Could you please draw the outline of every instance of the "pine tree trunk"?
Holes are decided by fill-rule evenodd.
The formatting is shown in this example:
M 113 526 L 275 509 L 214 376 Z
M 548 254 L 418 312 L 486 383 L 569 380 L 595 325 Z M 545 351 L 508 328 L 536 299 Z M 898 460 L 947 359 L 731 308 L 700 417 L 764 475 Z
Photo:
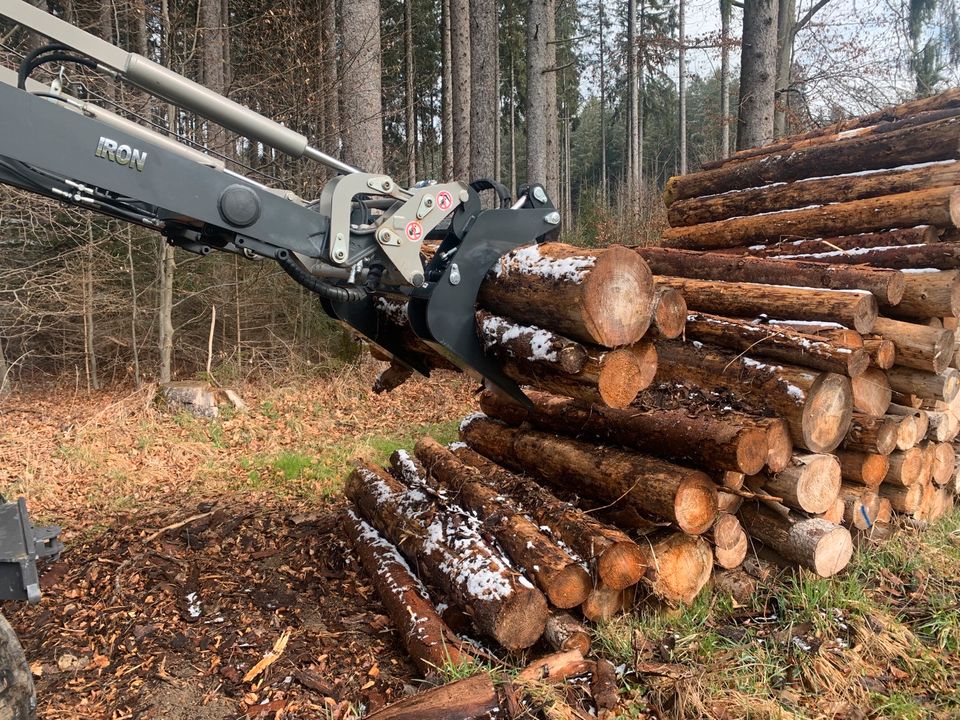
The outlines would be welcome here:
M 687 174 L 687 111 L 686 78 L 685 16 L 686 4 L 685 0 L 678 0 L 678 103 L 679 107 L 678 120 L 679 146 L 679 175 Z
M 532 184 L 537 183 L 546 184 L 549 173 L 547 164 L 548 158 L 548 138 L 547 123 L 550 119 L 547 110 L 548 91 L 546 74 L 548 70 L 548 45 L 549 31 L 547 25 L 549 15 L 548 6 L 550 0 L 528 0 L 526 24 L 526 114 L 526 182 Z
M 349 8 L 349 22 L 344 22 L 340 28 L 343 87 L 347 90 L 341 94 L 341 130 L 343 146 L 343 158 L 345 162 L 366 172 L 376 173 L 384 171 L 382 128 L 382 110 L 380 20 L 379 0 L 356 0 Z
M 497 8 L 495 0 L 469 0 L 470 14 L 470 89 L 460 88 L 460 92 L 470 92 L 470 180 L 482 178 L 495 179 L 496 118 L 499 111 L 499 87 L 496 64 L 498 52 L 498 41 Z
M 741 58 L 740 91 L 737 136 L 737 148 L 742 149 L 766 144 L 774 139 L 774 104 L 777 37 L 777 0 L 744 0 L 743 36 Z
M 454 178 L 454 149 L 455 143 L 453 137 L 453 80 L 452 69 L 451 0 L 442 0 L 441 7 L 441 121 L 442 165 L 442 179 L 447 182 Z
M 471 152 L 471 75 L 470 0 L 450 0 L 451 36 L 452 67 L 451 72 L 452 112 L 453 116 L 452 133 L 453 155 L 453 179 L 468 182 L 475 178 L 470 166 Z
M 413 11 L 412 6 L 413 0 L 404 0 L 404 26 L 403 30 L 404 46 L 404 82 L 405 126 L 407 181 L 408 187 L 412 187 L 417 181 L 417 142 L 415 120 L 416 99 L 415 94 L 415 77 L 413 35 Z
M 321 73 L 324 96 L 324 144 L 327 152 L 335 153 L 340 144 L 340 100 L 337 43 L 336 0 L 321 0 L 321 31 L 322 45 Z
M 776 67 L 774 123 L 774 137 L 779 138 L 787 136 L 788 116 L 791 103 L 792 85 L 791 81 L 794 46 L 794 41 L 796 33 L 796 0 L 778 0 L 778 20 Z
M 731 122 L 730 97 L 730 18 L 732 10 L 732 0 L 720 0 L 721 26 L 720 108 L 721 124 L 721 157 L 726 159 L 730 154 L 730 126 Z

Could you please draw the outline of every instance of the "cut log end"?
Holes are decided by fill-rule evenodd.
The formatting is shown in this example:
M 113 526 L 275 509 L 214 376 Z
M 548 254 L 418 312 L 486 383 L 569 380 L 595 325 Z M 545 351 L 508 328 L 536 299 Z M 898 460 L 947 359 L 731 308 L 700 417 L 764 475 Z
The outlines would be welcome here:
M 571 564 L 550 575 L 549 582 L 545 588 L 549 601 L 556 607 L 562 609 L 568 609 L 579 605 L 588 594 L 592 583 L 589 573 L 578 564 Z
M 592 591 L 581 607 L 581 611 L 586 618 L 594 622 L 606 622 L 615 617 L 623 609 L 624 591 L 613 589 L 601 584 Z
M 635 584 L 640 580 L 646 567 L 647 557 L 640 547 L 632 542 L 616 542 L 607 547 L 599 557 L 597 570 L 605 585 L 613 589 L 623 589 Z
M 629 406 L 636 398 L 637 394 L 648 387 L 655 377 L 657 368 L 657 351 L 651 342 L 640 342 L 630 347 L 618 349 L 605 354 L 603 358 L 597 388 L 602 399 L 609 407 L 622 408 Z
M 836 527 L 821 536 L 817 542 L 814 554 L 814 570 L 821 577 L 831 577 L 845 568 L 849 563 L 853 553 L 853 546 L 851 534 L 846 528 Z
M 718 508 L 717 489 L 713 482 L 705 474 L 693 474 L 682 481 L 677 489 L 675 501 L 675 513 L 678 526 L 685 532 L 692 535 L 699 535 L 708 529 L 717 518 Z
M 767 468 L 773 473 L 779 472 L 789 466 L 793 453 L 793 445 L 788 424 L 780 419 L 769 420 L 766 425 L 768 450 L 766 460 Z
M 730 569 L 741 565 L 746 556 L 749 544 L 748 537 L 741 524 L 734 515 L 724 513 L 719 516 L 711 531 L 714 544 L 714 556 L 715 562 L 720 568 Z
M 852 418 L 853 404 L 851 384 L 849 378 L 833 373 L 824 373 L 819 376 L 810 389 L 802 416 L 802 432 L 806 448 L 811 451 L 819 453 L 832 451 L 841 443 L 849 427 Z
M 827 512 L 835 502 L 841 485 L 841 471 L 839 462 L 835 456 L 825 454 L 816 456 L 807 456 L 807 461 L 799 474 L 796 484 L 796 494 L 802 509 L 810 513 L 820 513 Z
M 656 293 L 653 318 L 654 326 L 658 336 L 669 339 L 679 338 L 683 334 L 687 315 L 687 305 L 681 292 L 675 288 L 665 287 L 658 287 Z
M 871 332 L 876 322 L 879 312 L 879 305 L 876 297 L 871 294 L 864 294 L 854 310 L 854 316 L 853 321 L 854 329 L 862 334 Z
M 669 601 L 692 602 L 710 579 L 713 563 L 713 553 L 708 543 L 700 537 L 691 537 L 678 532 L 654 546 L 654 561 L 647 573 L 651 581 L 651 588 L 657 596 Z
M 892 390 L 885 372 L 877 368 L 870 368 L 852 379 L 853 401 L 854 407 L 857 411 L 873 417 L 879 417 L 885 414 L 892 398 Z
M 507 650 L 517 650 L 530 647 L 537 642 L 543 633 L 549 612 L 545 597 L 532 586 L 520 585 L 502 607 L 497 617 L 493 637 Z
M 586 318 L 598 343 L 607 347 L 618 347 L 635 342 L 645 334 L 650 324 L 653 299 L 653 281 L 651 272 L 645 262 L 637 263 L 631 255 L 636 256 L 635 252 L 623 247 L 615 246 L 609 248 L 600 256 L 592 273 L 592 288 L 584 298 L 584 309 Z M 624 302 L 624 298 L 630 298 L 632 302 Z
M 768 431 L 760 428 L 750 428 L 743 431 L 738 435 L 736 449 L 736 461 L 741 473 L 747 475 L 753 475 L 759 472 L 768 462 L 768 457 L 770 450 L 768 442 Z M 787 439 L 789 442 L 789 431 L 785 429 Z

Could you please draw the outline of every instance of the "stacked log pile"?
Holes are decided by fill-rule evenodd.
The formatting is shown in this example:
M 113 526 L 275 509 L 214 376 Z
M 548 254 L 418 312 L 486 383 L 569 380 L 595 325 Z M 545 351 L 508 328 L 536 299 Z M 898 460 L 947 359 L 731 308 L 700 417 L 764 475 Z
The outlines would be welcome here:
M 510 651 L 543 645 L 556 651 L 589 651 L 589 637 L 579 621 L 603 621 L 638 603 L 688 603 L 713 579 L 718 588 L 744 588 L 751 557 L 801 567 L 827 578 L 844 570 L 856 541 L 887 538 L 898 516 L 922 526 L 950 509 L 958 483 L 956 442 L 960 429 L 960 232 L 960 90 L 734 155 L 695 174 L 670 179 L 665 194 L 671 225 L 658 248 L 584 250 L 554 243 L 521 249 L 502 259 L 481 287 L 476 323 L 487 349 L 524 388 L 530 403 L 524 406 L 488 389 L 480 397 L 481 412 L 462 421 L 459 442 L 446 446 L 423 437 L 412 454 L 395 453 L 387 470 L 360 464 L 345 485 L 357 509 L 349 531 L 410 650 L 426 668 L 476 654 L 477 645 L 463 645 L 430 600 L 448 605 L 470 618 L 471 633 Z M 405 329 L 402 305 L 381 297 L 383 320 Z M 411 349 L 444 363 L 429 347 L 411 339 Z
M 955 442 L 960 427 L 957 322 L 960 307 L 960 91 L 951 92 L 900 106 L 882 113 L 740 153 L 705 167 L 701 172 L 669 180 L 665 193 L 671 227 L 664 232 L 662 247 L 637 249 L 653 270 L 657 284 L 680 289 L 690 310 L 684 342 L 657 343 L 661 362 L 657 380 L 684 383 L 708 394 L 727 393 L 736 405 L 757 407 L 757 395 L 768 392 L 767 408 L 788 421 L 796 447 L 836 457 L 844 523 L 860 530 L 891 518 L 891 510 L 921 522 L 937 518 L 952 505 L 957 476 Z M 769 493 L 791 514 L 814 513 L 821 498 L 799 498 L 800 487 L 780 475 L 761 481 L 747 480 L 747 486 Z M 819 383 L 848 386 L 847 397 L 811 398 L 813 386 L 794 379 L 798 370 L 806 383 L 819 371 Z M 834 428 L 819 417 L 824 406 L 850 406 Z M 784 393 L 805 398 L 792 417 L 783 405 Z M 736 391 L 745 380 L 754 387 Z

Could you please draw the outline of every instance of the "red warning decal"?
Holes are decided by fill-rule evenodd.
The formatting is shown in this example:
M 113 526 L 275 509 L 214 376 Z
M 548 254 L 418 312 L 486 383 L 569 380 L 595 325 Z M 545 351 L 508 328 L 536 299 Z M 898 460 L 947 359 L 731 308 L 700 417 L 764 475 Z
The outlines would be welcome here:
M 453 204 L 453 199 L 451 194 L 447 191 L 440 191 L 437 195 L 437 206 L 440 210 L 445 211 L 449 210 Z
M 407 223 L 405 230 L 406 237 L 410 240 L 415 242 L 421 240 L 423 233 L 422 225 L 418 221 L 414 220 Z

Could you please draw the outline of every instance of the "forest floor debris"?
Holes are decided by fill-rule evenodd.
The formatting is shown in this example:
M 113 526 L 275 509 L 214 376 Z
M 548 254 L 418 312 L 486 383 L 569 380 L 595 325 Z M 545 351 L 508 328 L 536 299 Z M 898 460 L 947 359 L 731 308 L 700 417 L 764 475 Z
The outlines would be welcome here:
M 369 582 L 350 557 L 338 520 L 345 503 L 339 488 L 354 455 L 378 462 L 426 433 L 447 442 L 456 436 L 456 419 L 475 406 L 471 384 L 450 375 L 412 382 L 384 397 L 367 392 L 375 368 L 366 365 L 335 378 L 278 388 L 243 388 L 250 410 L 209 421 L 158 412 L 146 392 L 105 392 L 89 398 L 56 391 L 6 400 L 0 434 L 0 489 L 10 496 L 25 494 L 38 521 L 62 523 L 68 550 L 44 575 L 44 601 L 37 607 L 8 605 L 4 610 L 21 636 L 36 677 L 42 718 L 327 718 L 347 718 L 413 692 L 420 683 Z M 722 593 L 704 593 L 691 607 L 666 613 L 641 610 L 596 628 L 594 650 L 614 664 L 620 685 L 622 717 L 950 718 L 960 712 L 960 515 L 954 513 L 922 534 L 905 528 L 886 544 L 858 554 L 844 575 L 826 581 L 804 571 L 773 579 L 743 607 Z M 287 635 L 286 647 L 251 683 L 242 680 Z M 443 680 L 461 678 L 484 668 L 445 668 Z M 503 658 L 520 667 L 522 658 Z

